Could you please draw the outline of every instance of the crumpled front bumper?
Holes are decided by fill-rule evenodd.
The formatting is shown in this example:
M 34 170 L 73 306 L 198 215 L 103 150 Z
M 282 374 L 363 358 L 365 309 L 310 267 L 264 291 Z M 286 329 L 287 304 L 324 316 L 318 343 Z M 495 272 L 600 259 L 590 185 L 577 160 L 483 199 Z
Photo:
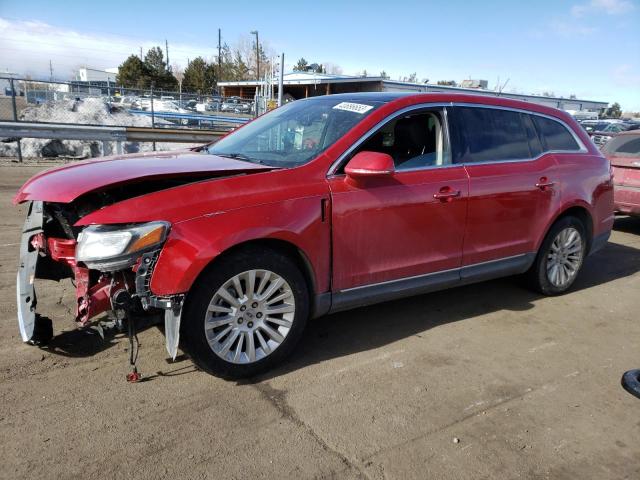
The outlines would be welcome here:
M 19 266 L 17 274 L 17 313 L 21 337 L 24 342 L 30 342 L 33 338 L 36 320 L 36 294 L 34 286 L 36 267 L 39 257 L 39 250 L 32 245 L 30 241 L 33 236 L 43 232 L 43 202 L 35 201 L 30 204 L 28 213 L 24 225 L 21 240 Z
M 20 259 L 17 276 L 17 313 L 20 332 L 23 342 L 39 343 L 39 326 L 42 320 L 36 311 L 37 302 L 34 283 L 38 272 L 38 262 L 50 260 L 63 263 L 71 268 L 76 284 L 76 320 L 79 324 L 86 325 L 91 317 L 108 310 L 114 309 L 113 296 L 123 290 L 130 290 L 130 294 L 138 298 L 145 311 L 154 308 L 164 310 L 166 345 L 167 351 L 172 358 L 176 358 L 179 341 L 180 323 L 184 294 L 158 297 L 151 293 L 150 284 L 154 265 L 160 250 L 144 253 L 134 271 L 128 273 L 134 275 L 135 285 L 128 286 L 125 272 L 104 273 L 90 285 L 89 270 L 85 267 L 76 265 L 74 247 L 76 241 L 54 238 L 45 238 L 43 226 L 44 220 L 44 204 L 40 200 L 30 203 L 22 234 L 20 252 Z

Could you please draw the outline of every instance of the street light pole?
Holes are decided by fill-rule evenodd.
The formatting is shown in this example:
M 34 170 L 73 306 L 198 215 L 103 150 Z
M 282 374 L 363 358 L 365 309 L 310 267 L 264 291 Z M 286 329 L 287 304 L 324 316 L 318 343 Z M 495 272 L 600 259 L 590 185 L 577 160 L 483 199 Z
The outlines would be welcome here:
M 250 32 L 250 33 L 255 35 L 256 37 L 256 61 L 257 69 L 256 67 L 257 80 L 260 81 L 260 64 L 259 45 L 259 41 L 258 32 L 259 31 L 255 30 Z

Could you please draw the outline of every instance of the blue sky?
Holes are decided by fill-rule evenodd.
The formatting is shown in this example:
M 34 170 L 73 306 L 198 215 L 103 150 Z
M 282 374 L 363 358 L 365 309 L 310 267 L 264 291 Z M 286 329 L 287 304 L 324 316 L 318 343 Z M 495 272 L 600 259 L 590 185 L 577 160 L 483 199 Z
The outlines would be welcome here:
M 285 52 L 288 67 L 303 55 L 307 60 L 338 65 L 345 74 L 356 74 L 365 70 L 372 75 L 384 70 L 394 79 L 416 72 L 419 79 L 459 81 L 468 77 L 487 79 L 491 88 L 498 82 L 508 81 L 505 90 L 526 93 L 552 92 L 562 95 L 621 103 L 624 109 L 640 111 L 640 0 L 506 1 L 364 1 L 326 0 L 322 2 L 288 1 L 232 2 L 156 1 L 152 2 L 112 0 L 100 3 L 68 1 L 28 1 L 0 0 L 0 70 L 48 77 L 49 59 L 53 62 L 55 78 L 68 78 L 74 69 L 83 65 L 100 68 L 117 66 L 128 54 L 169 39 L 171 63 L 186 64 L 186 59 L 201 55 L 210 58 L 216 54 L 217 28 L 222 28 L 224 41 L 232 45 L 251 42 L 249 32 L 255 29 L 273 53 Z

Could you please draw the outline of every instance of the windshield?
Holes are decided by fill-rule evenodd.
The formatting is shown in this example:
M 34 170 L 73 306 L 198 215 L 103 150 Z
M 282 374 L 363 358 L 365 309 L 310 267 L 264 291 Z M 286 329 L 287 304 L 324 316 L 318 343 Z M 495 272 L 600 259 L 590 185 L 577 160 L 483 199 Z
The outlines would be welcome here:
M 612 132 L 617 133 L 628 130 L 631 126 L 630 124 L 614 123 L 609 125 L 601 131 L 606 132 Z
M 294 167 L 307 163 L 335 142 L 382 103 L 369 101 L 361 103 L 347 102 L 331 96 L 325 96 L 307 100 L 302 100 L 289 103 L 257 119 L 236 132 L 222 139 L 208 148 L 208 153 L 236 158 L 277 167 Z

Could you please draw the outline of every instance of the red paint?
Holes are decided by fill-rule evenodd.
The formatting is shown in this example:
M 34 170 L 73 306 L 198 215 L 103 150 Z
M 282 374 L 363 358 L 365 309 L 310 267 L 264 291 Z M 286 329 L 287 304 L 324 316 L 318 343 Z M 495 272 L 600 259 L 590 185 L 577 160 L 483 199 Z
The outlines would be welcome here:
M 612 167 L 614 187 L 614 208 L 616 212 L 629 215 L 640 216 L 640 156 L 623 156 L 612 154 L 606 156 L 610 161 Z M 637 130 L 618 134 L 621 136 L 628 137 L 640 138 L 640 131 Z
M 345 180 L 344 175 L 331 178 L 333 231 L 333 285 L 336 290 L 459 267 L 461 263 L 462 247 L 467 211 L 468 179 L 463 166 L 448 168 L 416 171 L 396 172 L 390 177 L 363 179 L 356 184 Z M 443 188 L 461 193 L 450 201 L 434 198 Z
M 76 241 L 72 239 L 63 239 L 51 237 L 47 239 L 48 252 L 52 259 L 56 261 L 66 263 L 73 268 L 76 264 L 75 259 L 75 253 Z
M 183 175 L 227 173 L 231 174 L 254 170 L 269 170 L 263 166 L 202 153 L 188 152 L 153 153 L 109 157 L 102 159 L 73 163 L 41 173 L 33 177 L 23 185 L 14 198 L 14 204 L 30 200 L 46 200 L 50 202 L 69 203 L 84 193 L 111 186 L 148 179 L 168 177 L 176 177 Z
M 160 296 L 187 292 L 205 267 L 228 249 L 248 241 L 266 239 L 292 244 L 310 264 L 316 293 L 325 292 L 448 269 L 537 250 L 551 223 L 569 208 L 579 206 L 591 215 L 595 235 L 611 230 L 613 191 L 608 164 L 584 132 L 568 114 L 551 108 L 498 97 L 442 94 L 401 95 L 378 108 L 314 160 L 297 168 L 272 170 L 259 165 L 193 152 L 135 155 L 69 165 L 38 175 L 25 184 L 16 197 L 16 202 L 37 199 L 53 202 L 69 202 L 86 192 L 145 179 L 181 175 L 223 176 L 131 198 L 97 210 L 80 219 L 76 225 L 133 223 L 157 220 L 167 220 L 173 225 L 153 273 L 151 291 Z M 365 178 L 353 169 L 349 175 L 326 176 L 332 164 L 367 131 L 396 111 L 411 105 L 454 102 L 474 103 L 524 109 L 560 118 L 581 138 L 589 152 L 572 154 L 548 154 L 535 161 L 473 165 L 391 173 Z M 109 291 L 103 279 L 78 294 L 84 316 L 106 308 Z M 388 168 L 388 158 L 376 153 L 365 162 L 379 171 Z M 88 278 L 82 270 L 76 267 L 80 279 Z
M 55 261 L 63 263 L 70 267 L 74 275 L 76 290 L 76 311 L 75 318 L 78 323 L 85 324 L 93 317 L 111 309 L 111 293 L 125 287 L 122 280 L 112 281 L 108 275 L 101 275 L 95 284 L 90 285 L 89 269 L 77 265 L 75 258 L 76 240 L 51 237 L 46 240 L 46 247 L 42 250 Z M 44 238 L 42 234 L 37 234 L 32 239 L 32 244 L 36 243 L 41 244 Z
M 392 157 L 387 154 L 376 152 L 359 152 L 349 163 L 345 169 L 345 173 L 349 176 L 355 179 L 376 176 L 384 176 L 393 173 L 394 169 L 394 162 Z
M 555 183 L 559 181 L 556 161 L 553 155 L 547 154 L 537 160 L 507 163 L 467 165 L 466 170 L 469 176 L 469 192 L 468 213 L 463 252 L 463 265 L 469 265 L 535 251 L 540 235 L 544 233 L 548 219 L 558 210 L 560 203 L 560 186 Z M 541 188 L 535 185 L 551 182 L 555 185 Z

